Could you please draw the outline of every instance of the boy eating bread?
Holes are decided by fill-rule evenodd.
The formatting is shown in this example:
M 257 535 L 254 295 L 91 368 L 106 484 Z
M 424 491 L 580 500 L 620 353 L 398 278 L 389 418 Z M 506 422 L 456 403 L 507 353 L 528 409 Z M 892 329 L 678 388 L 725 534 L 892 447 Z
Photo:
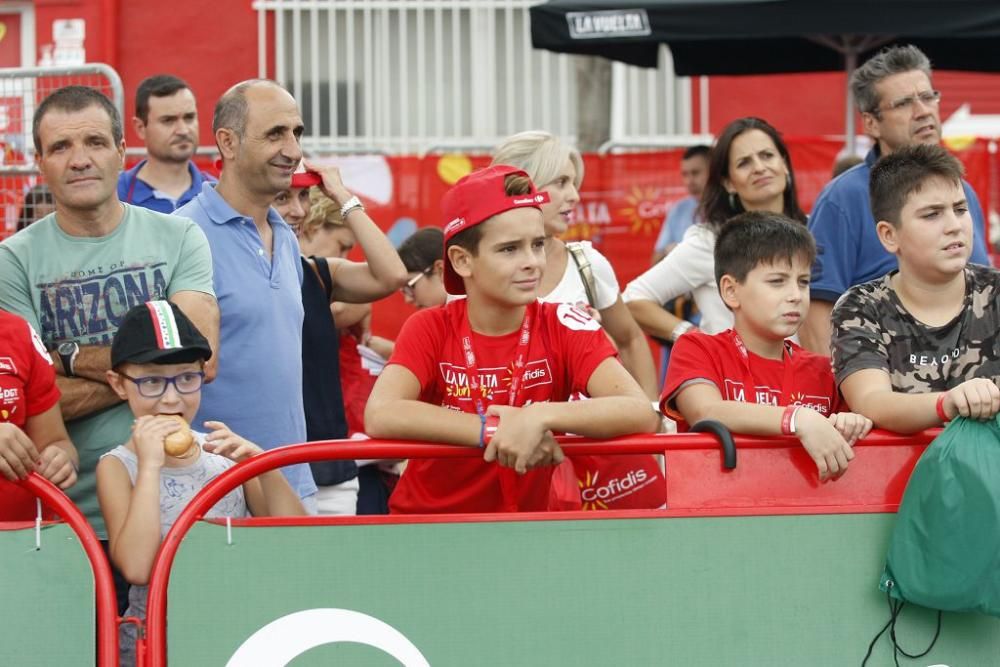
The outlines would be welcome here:
M 130 584 L 128 616 L 145 617 L 146 587 L 160 542 L 189 501 L 209 482 L 237 462 L 263 452 L 260 447 L 231 432 L 222 422 L 205 421 L 208 433 L 192 432 L 188 425 L 198 411 L 205 363 L 213 353 L 206 339 L 176 305 L 166 301 L 152 301 L 129 309 L 111 343 L 111 369 L 107 374 L 109 384 L 128 405 L 136 418 L 129 441 L 104 454 L 97 467 L 98 499 L 108 529 L 110 558 Z M 300 500 L 277 468 L 247 482 L 230 492 L 206 514 L 204 518 L 304 515 Z M 134 664 L 135 626 L 127 623 L 121 626 L 121 664 Z

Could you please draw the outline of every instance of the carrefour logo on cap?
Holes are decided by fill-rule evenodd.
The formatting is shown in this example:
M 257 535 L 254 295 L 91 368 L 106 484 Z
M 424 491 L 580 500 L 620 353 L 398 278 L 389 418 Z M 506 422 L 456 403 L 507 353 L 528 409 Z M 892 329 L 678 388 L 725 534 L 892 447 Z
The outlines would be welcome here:
M 621 10 L 595 11 L 591 12 L 570 12 L 566 14 L 570 37 L 574 39 L 589 39 L 609 37 L 621 37 L 644 36 L 652 34 L 646 9 L 625 9 Z
M 449 222 L 445 227 L 444 232 L 445 236 L 446 235 L 450 234 L 457 229 L 464 226 L 466 222 L 464 217 L 458 217 Z
M 532 197 L 524 198 L 513 198 L 512 203 L 517 206 L 529 205 L 533 205 L 543 203 L 545 200 L 545 195 L 541 194 L 537 194 Z

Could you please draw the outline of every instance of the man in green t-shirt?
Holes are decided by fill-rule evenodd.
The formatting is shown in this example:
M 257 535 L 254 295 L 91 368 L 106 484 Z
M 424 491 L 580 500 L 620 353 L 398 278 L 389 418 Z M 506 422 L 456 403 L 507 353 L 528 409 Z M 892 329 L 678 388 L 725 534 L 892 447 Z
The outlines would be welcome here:
M 0 308 L 24 317 L 40 334 L 46 346 L 53 351 L 62 408 L 69 433 L 80 454 L 79 481 L 68 493 L 84 512 L 100 538 L 107 539 L 99 510 L 94 472 L 100 455 L 129 439 L 132 415 L 107 384 L 104 376 L 110 365 L 110 342 L 123 316 L 132 307 L 150 300 L 169 299 L 179 306 L 217 349 L 219 312 L 213 291 L 211 256 L 204 233 L 190 220 L 123 204 L 115 192 L 125 153 L 121 120 L 116 108 L 102 93 L 84 86 L 68 86 L 55 91 L 39 105 L 32 121 L 37 164 L 53 195 L 57 210 L 0 244 Z M 205 368 L 210 378 L 216 372 L 213 364 Z

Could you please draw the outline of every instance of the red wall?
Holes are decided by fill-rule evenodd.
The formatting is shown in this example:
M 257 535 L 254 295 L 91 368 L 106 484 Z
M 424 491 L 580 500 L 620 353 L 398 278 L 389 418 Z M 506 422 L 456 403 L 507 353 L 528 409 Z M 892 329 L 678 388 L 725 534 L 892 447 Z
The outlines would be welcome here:
M 116 68 L 124 83 L 126 121 L 134 114 L 134 93 L 140 81 L 153 74 L 168 73 L 181 77 L 189 83 L 197 96 L 201 126 L 201 145 L 214 145 L 210 127 L 214 103 L 225 90 L 238 81 L 257 76 L 257 16 L 249 0 L 176 0 L 170 3 L 145 0 L 36 0 L 37 45 L 51 43 L 51 21 L 60 18 L 83 18 L 86 22 L 85 46 L 88 60 L 107 62 Z M 141 145 L 131 128 L 131 123 L 127 122 L 126 141 L 128 145 Z
M 86 23 L 86 32 L 84 45 L 89 61 L 103 61 L 107 31 L 102 24 L 103 8 L 108 0 L 35 0 L 36 10 L 36 50 L 43 45 L 52 43 L 52 22 L 56 19 L 68 19 L 83 18 Z M 40 50 L 36 55 L 36 61 L 40 54 Z
M 785 135 L 815 135 L 842 134 L 845 126 L 845 96 L 846 76 L 842 73 L 816 73 L 760 76 L 716 76 L 709 79 L 709 114 L 710 132 L 718 134 L 729 121 L 742 116 L 758 116 L 767 120 Z M 943 122 L 963 103 L 970 103 L 973 114 L 1000 114 L 1000 74 L 940 71 L 934 75 L 934 85 L 942 91 L 941 116 Z M 860 117 L 856 117 L 857 129 L 861 130 Z
M 257 14 L 251 7 L 251 0 L 179 0 L 168 3 L 121 0 L 119 30 L 118 70 L 126 87 L 126 115 L 134 114 L 134 92 L 140 81 L 153 74 L 164 73 L 174 74 L 188 82 L 197 96 L 202 145 L 212 145 L 211 120 L 215 102 L 228 88 L 239 81 L 257 76 Z M 126 142 L 139 146 L 136 136 L 130 131 Z

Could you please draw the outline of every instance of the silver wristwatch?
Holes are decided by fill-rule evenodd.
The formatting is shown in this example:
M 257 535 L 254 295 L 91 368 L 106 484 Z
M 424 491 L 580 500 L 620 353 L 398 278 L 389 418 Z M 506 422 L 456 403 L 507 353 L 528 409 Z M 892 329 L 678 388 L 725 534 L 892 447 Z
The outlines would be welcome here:
M 364 211 L 364 207 L 360 199 L 356 196 L 353 196 L 346 201 L 340 210 L 341 219 L 346 219 L 347 214 L 353 209 L 358 208 Z
M 71 341 L 64 342 L 57 346 L 56 351 L 59 356 L 62 363 L 65 377 L 75 377 L 75 361 L 79 351 L 79 346 L 77 342 Z

